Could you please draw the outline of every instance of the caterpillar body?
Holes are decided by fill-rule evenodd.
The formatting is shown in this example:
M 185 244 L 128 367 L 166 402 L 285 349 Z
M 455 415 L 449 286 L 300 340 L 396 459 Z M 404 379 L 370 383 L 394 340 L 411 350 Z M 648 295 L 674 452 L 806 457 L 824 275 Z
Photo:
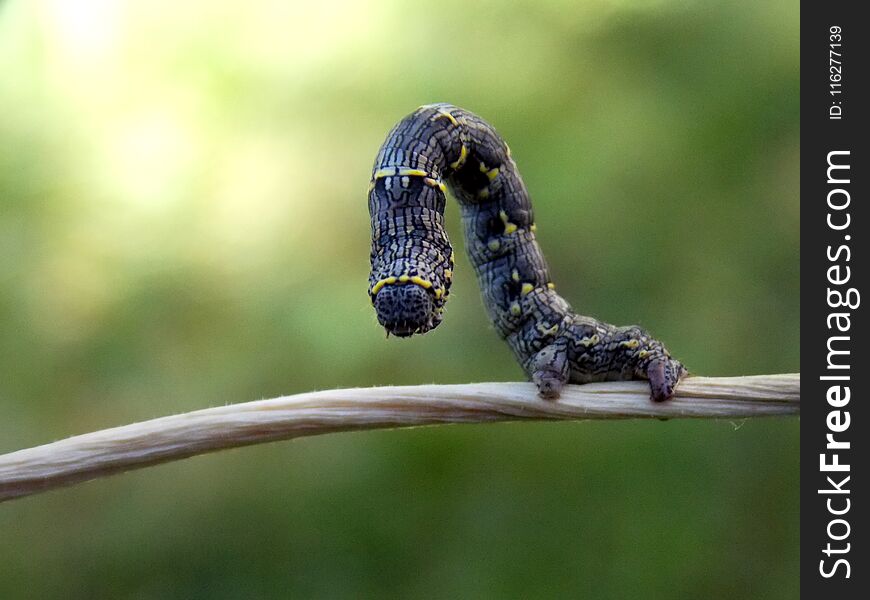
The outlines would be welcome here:
M 535 235 L 536 227 L 529 195 L 507 145 L 488 122 L 469 112 L 446 103 L 422 106 L 395 125 L 377 154 L 367 195 L 372 228 L 371 271 L 368 290 L 380 324 L 391 334 L 402 337 L 429 331 L 441 322 L 454 268 L 453 250 L 443 227 L 447 187 L 460 203 L 468 255 L 475 270 L 489 318 L 545 399 L 557 397 L 564 384 L 607 380 L 648 379 L 653 401 L 668 400 L 686 370 L 659 342 L 638 326 L 617 327 L 576 313 L 557 292 Z

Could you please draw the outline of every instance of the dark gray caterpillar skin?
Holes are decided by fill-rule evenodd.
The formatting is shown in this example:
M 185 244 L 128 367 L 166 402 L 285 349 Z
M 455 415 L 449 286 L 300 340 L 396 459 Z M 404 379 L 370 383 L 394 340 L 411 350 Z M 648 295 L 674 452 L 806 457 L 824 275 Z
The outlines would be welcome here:
M 439 325 L 449 292 L 454 264 L 452 248 L 443 227 L 446 186 L 460 203 L 469 257 L 476 273 L 490 319 L 544 397 L 557 397 L 564 384 L 609 380 L 649 379 L 653 401 L 669 400 L 686 369 L 672 357 L 662 344 L 638 326 L 618 327 L 575 313 L 567 302 L 555 292 L 546 262 L 535 237 L 535 224 L 529 196 L 506 144 L 491 126 L 476 115 L 448 104 L 424 105 L 398 123 L 388 135 L 375 160 L 368 198 L 372 229 L 371 272 L 368 291 L 380 322 L 389 333 L 403 337 L 426 332 Z

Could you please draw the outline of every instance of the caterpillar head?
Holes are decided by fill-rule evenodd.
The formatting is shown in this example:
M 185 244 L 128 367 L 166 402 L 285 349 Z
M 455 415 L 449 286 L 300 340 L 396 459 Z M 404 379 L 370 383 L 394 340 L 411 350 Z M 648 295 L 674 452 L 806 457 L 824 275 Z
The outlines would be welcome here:
M 416 333 L 423 334 L 435 328 L 441 321 L 441 308 L 430 289 L 414 283 L 386 285 L 374 292 L 372 299 L 379 323 L 386 329 L 387 333 L 400 337 L 408 337 Z

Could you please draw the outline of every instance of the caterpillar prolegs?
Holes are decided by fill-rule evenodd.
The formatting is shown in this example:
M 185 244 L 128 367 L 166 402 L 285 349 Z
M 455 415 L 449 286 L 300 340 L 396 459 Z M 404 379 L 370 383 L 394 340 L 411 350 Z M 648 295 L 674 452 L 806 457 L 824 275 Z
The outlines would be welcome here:
M 445 190 L 449 188 L 460 204 L 468 254 L 476 273 L 489 317 L 543 397 L 556 398 L 564 384 L 609 380 L 649 379 L 653 401 L 668 400 L 686 370 L 661 344 L 638 326 L 616 327 L 576 313 L 556 291 L 535 235 L 536 228 L 530 198 L 507 145 L 491 126 L 471 112 L 446 104 L 425 105 L 400 121 L 389 133 L 375 160 L 368 196 L 372 230 L 371 269 L 368 291 L 379 321 L 389 334 L 404 337 L 429 331 L 440 323 L 451 284 L 454 259 L 451 245 L 444 229 Z

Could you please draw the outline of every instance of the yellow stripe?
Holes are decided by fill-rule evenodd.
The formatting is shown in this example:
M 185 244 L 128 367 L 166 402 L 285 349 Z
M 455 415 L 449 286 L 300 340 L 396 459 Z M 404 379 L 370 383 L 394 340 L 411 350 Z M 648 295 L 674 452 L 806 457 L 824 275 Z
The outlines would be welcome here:
M 450 167 L 454 169 L 459 169 L 465 163 L 467 156 L 467 149 L 463 143 L 461 147 L 460 155 L 454 163 L 450 163 Z
M 409 278 L 412 284 L 413 283 L 427 289 L 431 288 L 433 284 L 429 281 L 422 278 L 418 276 L 413 276 Z
M 392 276 L 380 280 L 374 284 L 371 291 L 371 295 L 374 296 L 386 285 L 391 285 L 397 282 L 397 278 Z
M 424 183 L 432 187 L 438 187 L 441 191 L 446 193 L 446 187 L 442 181 L 429 177 L 424 178 Z
M 423 170 L 403 167 L 389 167 L 376 170 L 373 176 L 374 180 L 381 178 L 395 176 L 413 176 L 430 177 L 429 173 Z
M 432 282 L 416 275 L 410 276 L 405 274 L 397 277 L 395 276 L 391 276 L 380 280 L 373 285 L 371 292 L 371 296 L 374 297 L 384 286 L 396 284 L 396 283 L 403 284 L 411 283 L 419 286 L 425 289 L 429 289 L 433 287 Z M 436 291 L 436 297 L 440 296 L 437 289 Z
M 532 292 L 534 288 L 534 286 L 530 283 L 525 283 L 522 285 L 521 292 L 522 295 L 526 295 Z
M 459 126 L 458 122 L 454 116 L 448 111 L 444 109 L 439 107 L 437 110 L 438 114 L 433 120 L 437 120 L 441 118 L 445 118 L 449 119 L 454 126 Z

